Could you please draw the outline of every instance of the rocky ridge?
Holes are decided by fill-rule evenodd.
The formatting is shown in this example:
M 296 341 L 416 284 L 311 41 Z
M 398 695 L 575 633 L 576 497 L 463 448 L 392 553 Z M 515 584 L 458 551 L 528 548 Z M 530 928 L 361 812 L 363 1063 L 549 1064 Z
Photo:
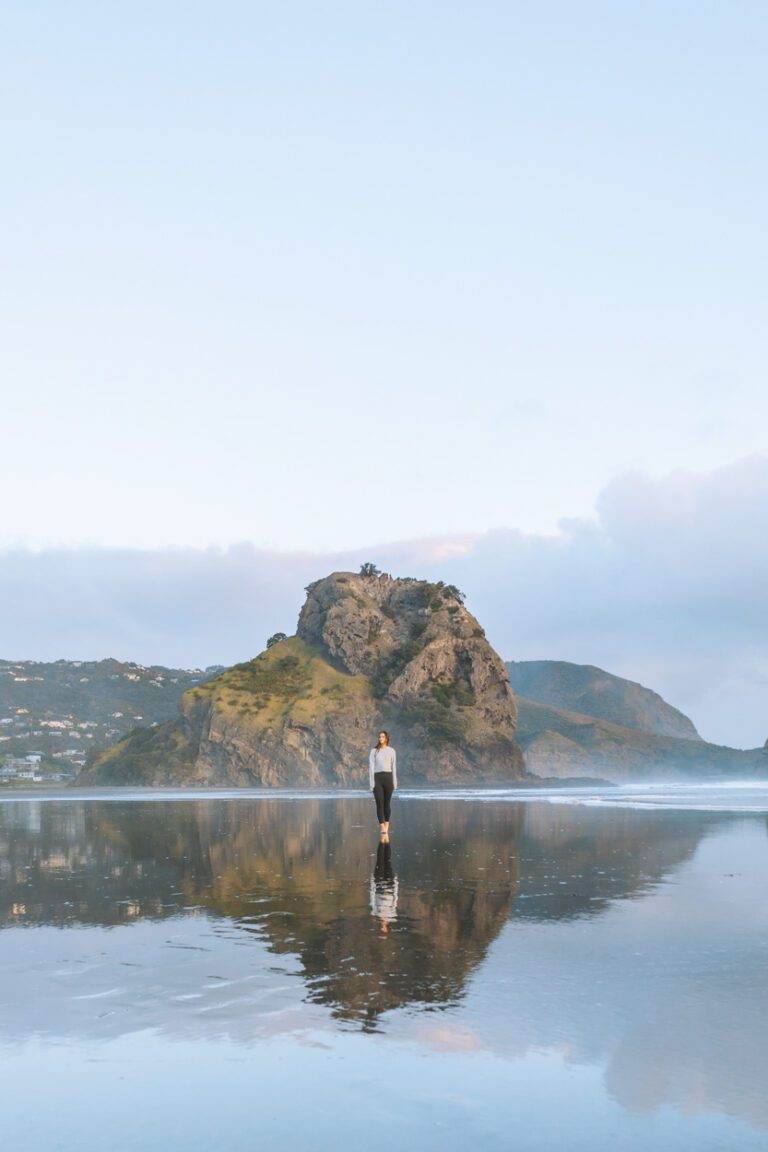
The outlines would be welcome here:
M 507 661 L 511 686 L 517 695 L 543 705 L 594 717 L 623 727 L 680 739 L 702 740 L 691 720 L 654 691 L 628 679 L 609 673 L 598 667 L 553 660 Z
M 615 783 L 697 780 L 705 781 L 765 778 L 768 774 L 768 753 L 762 749 L 742 750 L 712 744 L 700 739 L 686 739 L 660 735 L 518 697 L 518 739 L 522 748 L 527 771 L 536 775 L 573 781 L 582 778 L 600 778 Z

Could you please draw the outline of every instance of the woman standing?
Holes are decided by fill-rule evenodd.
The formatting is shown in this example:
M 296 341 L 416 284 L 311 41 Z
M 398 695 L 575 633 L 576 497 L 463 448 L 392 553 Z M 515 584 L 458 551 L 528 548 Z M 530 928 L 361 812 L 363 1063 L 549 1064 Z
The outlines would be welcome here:
M 376 747 L 371 750 L 369 758 L 369 783 L 374 795 L 381 835 L 385 838 L 388 836 L 392 794 L 397 786 L 396 757 L 395 749 L 390 745 L 388 732 L 382 729 L 379 733 Z

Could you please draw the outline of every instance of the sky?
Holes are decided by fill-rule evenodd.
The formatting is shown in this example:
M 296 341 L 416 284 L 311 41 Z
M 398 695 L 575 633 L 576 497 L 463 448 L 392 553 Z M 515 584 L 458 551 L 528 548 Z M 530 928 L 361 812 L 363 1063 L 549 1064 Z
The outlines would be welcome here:
M 126 654 L 206 664 L 229 659 L 271 627 L 259 615 L 280 576 L 376 549 L 386 559 L 418 557 L 436 569 L 461 563 L 486 618 L 511 617 L 510 586 L 541 603 L 541 588 L 521 589 L 528 569 L 518 555 L 589 554 L 593 583 L 606 582 L 618 531 L 625 564 L 638 564 L 636 534 L 662 548 L 648 582 L 667 574 L 672 605 L 683 584 L 698 607 L 691 656 L 666 605 L 634 640 L 628 575 L 607 589 L 575 641 L 572 573 L 562 565 L 548 574 L 546 612 L 514 633 L 497 631 L 508 658 L 557 654 L 651 677 L 700 710 L 696 723 L 731 743 L 753 742 L 764 728 L 768 630 L 763 616 L 745 651 L 737 574 L 708 601 L 711 573 L 692 563 L 693 535 L 718 570 L 733 544 L 733 524 L 713 516 L 696 522 L 680 491 L 727 490 L 749 528 L 764 522 L 762 476 L 768 418 L 764 190 L 768 183 L 768 12 L 761 2 L 405 3 L 218 3 L 0 5 L 0 65 L 3 245 L 0 254 L 0 482 L 6 495 L 0 526 L 0 586 L 20 588 L 24 611 L 1 610 L 0 655 Z M 229 604 L 208 602 L 206 629 L 177 634 L 151 614 L 109 615 L 138 571 L 174 572 L 176 603 L 196 602 L 196 577 L 235 557 L 259 627 L 242 628 Z M 18 584 L 21 572 L 42 574 L 50 564 L 61 586 Z M 81 587 L 91 587 L 99 625 L 78 607 Z M 718 661 L 730 668 L 727 684 L 702 688 Z M 287 576 L 291 613 L 298 611 L 301 585 Z M 504 559 L 483 567 L 489 548 Z

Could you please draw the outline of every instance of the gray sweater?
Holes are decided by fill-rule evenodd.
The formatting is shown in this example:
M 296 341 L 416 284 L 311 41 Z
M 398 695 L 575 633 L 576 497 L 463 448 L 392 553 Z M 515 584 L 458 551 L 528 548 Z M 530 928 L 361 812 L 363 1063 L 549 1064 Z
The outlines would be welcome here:
M 369 756 L 369 788 L 374 789 L 374 772 L 391 772 L 393 788 L 397 788 L 396 753 L 393 747 L 388 745 L 372 749 Z

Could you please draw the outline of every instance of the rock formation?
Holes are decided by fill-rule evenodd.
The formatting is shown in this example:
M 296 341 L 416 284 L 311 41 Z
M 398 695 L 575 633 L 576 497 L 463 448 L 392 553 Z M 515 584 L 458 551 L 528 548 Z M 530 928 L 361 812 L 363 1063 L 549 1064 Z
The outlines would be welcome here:
M 80 775 L 79 783 L 210 784 L 289 786 L 367 785 L 367 757 L 379 727 L 389 728 L 400 759 L 400 784 L 471 785 L 514 781 L 524 776 L 522 756 L 516 741 L 516 705 L 504 665 L 454 587 L 420 580 L 337 572 L 309 586 L 295 636 L 279 640 L 255 658 L 184 694 L 179 719 L 155 729 L 139 729 L 101 756 Z

